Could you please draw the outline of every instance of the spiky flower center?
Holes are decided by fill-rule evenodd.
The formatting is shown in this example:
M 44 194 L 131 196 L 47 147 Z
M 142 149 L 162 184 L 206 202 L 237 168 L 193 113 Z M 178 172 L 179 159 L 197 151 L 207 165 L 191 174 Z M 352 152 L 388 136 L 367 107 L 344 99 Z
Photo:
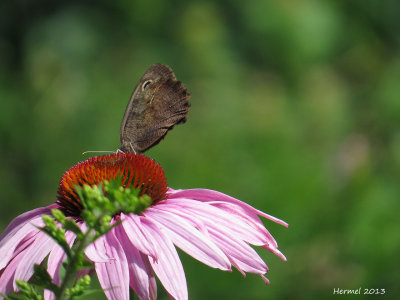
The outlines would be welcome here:
M 115 154 L 93 157 L 79 163 L 65 172 L 61 180 L 58 192 L 57 203 L 59 204 L 65 215 L 70 216 L 79 217 L 82 210 L 83 206 L 76 189 L 77 186 L 81 187 L 86 184 L 90 186 L 98 185 L 106 181 L 121 179 L 121 186 L 125 188 L 139 189 L 139 196 L 148 195 L 152 200 L 153 205 L 159 201 L 166 198 L 167 186 L 165 175 L 162 167 L 153 160 L 143 155 L 130 153 L 117 153 Z

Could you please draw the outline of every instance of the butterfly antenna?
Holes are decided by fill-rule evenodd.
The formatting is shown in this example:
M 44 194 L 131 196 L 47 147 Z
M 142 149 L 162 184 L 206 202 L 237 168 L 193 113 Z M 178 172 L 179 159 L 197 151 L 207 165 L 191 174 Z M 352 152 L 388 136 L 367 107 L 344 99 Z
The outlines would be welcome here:
M 82 155 L 85 155 L 89 153 L 115 153 L 115 151 L 105 150 L 104 151 L 100 150 L 90 151 L 91 150 L 82 152 Z

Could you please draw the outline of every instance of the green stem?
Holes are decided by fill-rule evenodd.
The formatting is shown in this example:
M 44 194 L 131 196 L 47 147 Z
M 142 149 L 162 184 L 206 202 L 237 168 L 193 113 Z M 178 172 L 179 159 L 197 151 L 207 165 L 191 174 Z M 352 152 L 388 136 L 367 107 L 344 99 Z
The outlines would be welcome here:
M 90 244 L 89 240 L 91 229 L 87 229 L 89 230 L 84 234 L 83 239 L 80 240 L 72 247 L 71 252 L 72 254 L 69 260 L 64 278 L 60 286 L 60 288 L 56 296 L 56 300 L 65 300 L 70 299 L 65 294 L 68 287 L 72 285 L 75 279 L 76 273 L 78 269 L 79 259 L 80 254 L 83 252 L 86 246 Z

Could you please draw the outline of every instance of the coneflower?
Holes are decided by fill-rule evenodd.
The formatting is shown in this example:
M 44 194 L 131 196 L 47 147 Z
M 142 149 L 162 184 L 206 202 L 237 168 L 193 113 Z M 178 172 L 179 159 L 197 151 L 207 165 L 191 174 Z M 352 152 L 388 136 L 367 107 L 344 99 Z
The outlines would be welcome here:
M 148 195 L 151 199 L 149 206 L 141 210 L 121 211 L 113 216 L 111 223 L 122 222 L 106 234 L 99 238 L 84 251 L 88 259 L 94 264 L 98 279 L 108 299 L 129 300 L 129 288 L 133 289 L 140 299 L 156 299 L 156 275 L 172 299 L 188 299 L 188 294 L 184 271 L 175 246 L 210 267 L 228 271 L 234 266 L 245 276 L 245 272 L 259 274 L 267 284 L 268 282 L 264 275 L 268 270 L 267 265 L 250 245 L 260 246 L 286 260 L 283 254 L 279 251 L 276 241 L 264 226 L 259 215 L 287 227 L 287 223 L 262 212 L 243 202 L 220 192 L 204 189 L 173 190 L 167 186 L 163 169 L 151 159 L 143 155 L 128 153 L 118 153 L 88 159 L 67 170 L 61 180 L 57 202 L 49 206 L 32 210 L 21 215 L 12 221 L 0 238 L 0 292 L 6 294 L 17 289 L 15 282 L 18 279 L 27 281 L 32 277 L 34 264 L 41 264 L 47 256 L 47 269 L 55 284 L 59 284 L 59 269 L 66 256 L 59 246 L 47 235 L 37 228 L 43 226 L 42 214 L 51 215 L 51 209 L 58 208 L 68 217 L 75 219 L 79 227 L 84 231 L 86 226 L 80 217 L 83 207 L 77 188 L 86 184 L 91 186 L 118 179 L 123 187 L 137 189 L 140 195 Z M 66 237 L 68 243 L 73 244 L 75 237 L 71 232 L 67 232 Z M 44 299 L 53 299 L 55 295 L 47 291 Z

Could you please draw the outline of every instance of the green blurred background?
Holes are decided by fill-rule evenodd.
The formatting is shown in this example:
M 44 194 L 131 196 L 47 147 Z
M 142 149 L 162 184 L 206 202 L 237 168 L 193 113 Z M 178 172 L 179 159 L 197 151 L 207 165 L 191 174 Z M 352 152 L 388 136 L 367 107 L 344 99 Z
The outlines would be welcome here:
M 307 299 L 342 298 L 332 295 L 333 289 L 386 288 L 386 295 L 373 297 L 389 299 L 400 296 L 400 203 L 400 17 L 400 2 L 396 0 L 376 1 L 361 0 L 244 1 L 169 1 L 159 0 L 137 1 L 81 1 L 19 0 L 0 3 L 0 168 L 1 231 L 15 217 L 25 211 L 54 202 L 60 178 L 65 170 L 85 158 L 80 154 L 86 150 L 116 150 L 119 145 L 119 127 L 127 103 L 137 81 L 152 63 L 161 62 L 170 65 L 192 93 L 188 122 L 172 130 L 165 140 L 147 153 L 164 166 L 170 186 L 174 188 L 210 188 L 230 194 L 289 223 L 290 229 L 265 221 L 288 259 L 286 263 L 266 251 L 259 251 L 271 269 L 267 276 L 272 282 L 268 288 L 257 275 L 250 274 L 244 279 L 235 269 L 233 273 L 210 269 L 181 252 L 187 279 L 190 299 Z M 159 284 L 159 299 L 168 298 Z

